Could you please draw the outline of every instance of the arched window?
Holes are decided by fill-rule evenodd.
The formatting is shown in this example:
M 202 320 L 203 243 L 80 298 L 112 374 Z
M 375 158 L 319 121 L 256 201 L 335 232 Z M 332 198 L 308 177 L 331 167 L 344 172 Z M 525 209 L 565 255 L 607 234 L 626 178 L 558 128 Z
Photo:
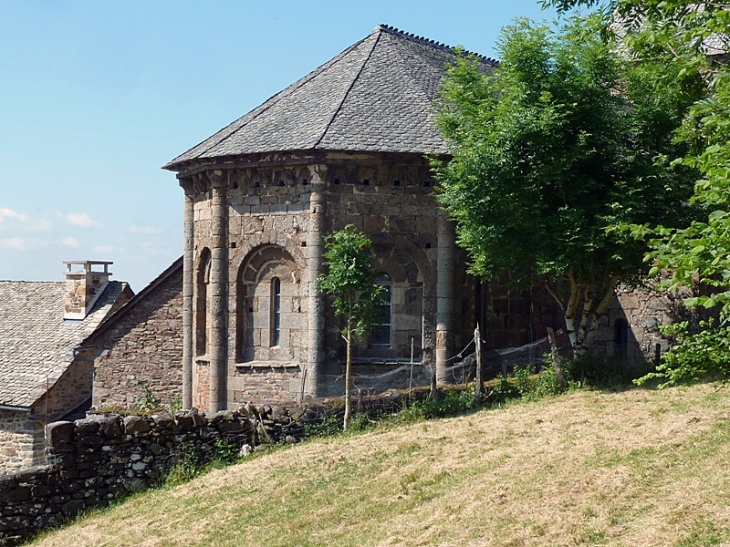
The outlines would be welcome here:
M 239 266 L 237 280 L 237 314 L 236 319 L 237 339 L 236 346 L 238 362 L 267 361 L 284 361 L 293 362 L 302 358 L 302 335 L 303 331 L 299 279 L 299 269 L 291 254 L 283 248 L 273 245 L 267 245 L 253 249 Z
M 208 329 L 210 328 L 210 303 L 209 305 L 210 292 L 209 288 L 210 282 L 211 254 L 207 248 L 202 251 L 198 266 L 196 285 L 195 326 L 195 343 L 196 355 L 204 355 L 208 353 L 209 343 Z
M 281 333 L 281 282 L 278 277 L 274 277 L 271 281 L 270 296 L 270 309 L 271 313 L 270 322 L 270 346 L 276 346 L 280 345 Z
M 392 320 L 392 283 L 390 278 L 387 274 L 381 273 L 376 275 L 374 281 L 383 287 L 383 292 L 384 302 L 375 312 L 374 319 L 371 328 L 370 342 L 372 346 L 391 346 Z

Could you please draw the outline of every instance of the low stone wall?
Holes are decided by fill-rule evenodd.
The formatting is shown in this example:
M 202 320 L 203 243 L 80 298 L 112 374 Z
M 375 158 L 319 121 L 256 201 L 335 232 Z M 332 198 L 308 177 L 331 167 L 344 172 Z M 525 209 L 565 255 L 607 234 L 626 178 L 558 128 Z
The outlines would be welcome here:
M 175 415 L 165 413 L 146 417 L 134 416 L 100 415 L 73 422 L 62 421 L 49 424 L 47 431 L 49 458 L 53 465 L 35 467 L 4 477 L 0 482 L 0 545 L 12 545 L 40 530 L 57 525 L 87 508 L 108 505 L 120 497 L 159 484 L 177 460 L 183 443 L 192 443 L 198 451 L 211 450 L 218 438 L 239 446 L 259 443 L 256 424 L 270 419 L 264 415 L 233 412 L 220 412 L 206 415 L 191 413 Z M 289 434 L 301 436 L 301 426 L 291 426 L 292 420 L 281 415 L 276 426 L 270 426 L 273 437 Z
M 161 483 L 186 448 L 191 445 L 201 454 L 214 450 L 216 440 L 221 439 L 240 448 L 247 444 L 254 448 L 265 443 L 296 442 L 302 438 L 305 425 L 319 423 L 329 416 L 340 416 L 343 410 L 342 401 L 338 399 L 310 404 L 306 406 L 276 407 L 266 406 L 259 410 L 249 405 L 234 411 L 200 414 L 195 411 L 175 414 L 163 413 L 145 417 L 141 416 L 97 415 L 73 422 L 64 421 L 48 424 L 46 432 L 50 465 L 34 467 L 0 478 L 0 547 L 15 545 L 41 530 L 59 525 L 87 508 L 110 505 L 114 500 Z M 375 398 L 357 398 L 354 404 L 357 411 L 375 416 L 403 408 L 405 394 L 394 392 Z

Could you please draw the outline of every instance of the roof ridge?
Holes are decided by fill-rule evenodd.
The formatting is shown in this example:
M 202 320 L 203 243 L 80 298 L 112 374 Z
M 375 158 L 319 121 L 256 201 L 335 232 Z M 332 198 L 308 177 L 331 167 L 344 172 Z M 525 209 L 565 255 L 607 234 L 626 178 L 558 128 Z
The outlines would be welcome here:
M 463 49 L 454 47 L 428 38 L 404 31 L 392 26 L 384 24 L 379 24 L 374 31 L 384 31 L 390 34 L 402 37 L 421 44 L 433 47 L 442 51 L 454 54 L 460 53 L 466 56 L 474 56 L 483 62 L 495 65 L 499 64 L 497 60 L 478 53 Z
M 345 49 L 328 61 L 314 69 L 300 78 L 291 85 L 271 96 L 261 104 L 246 114 L 234 120 L 223 128 L 218 131 L 211 137 L 202 141 L 181 154 L 163 166 L 163 170 L 169 168 L 175 164 L 179 158 L 201 146 L 216 135 L 223 133 L 228 129 L 238 123 L 246 116 L 254 115 L 234 131 L 223 135 L 216 141 L 211 143 L 199 153 L 203 154 L 232 137 L 235 132 L 251 123 L 259 116 L 271 108 L 284 98 L 290 95 L 327 70 L 338 63 L 351 51 L 367 40 L 369 36 L 367 36 Z
M 342 109 L 342 107 L 353 88 L 353 87 L 360 77 L 365 67 L 372 56 L 381 38 L 378 35 L 372 46 L 370 51 L 360 67 L 357 74 L 350 83 L 347 90 L 344 94 L 340 103 L 334 112 L 321 135 L 313 146 L 314 149 L 320 144 L 327 134 L 337 116 Z M 357 43 L 362 43 L 366 40 L 364 39 Z

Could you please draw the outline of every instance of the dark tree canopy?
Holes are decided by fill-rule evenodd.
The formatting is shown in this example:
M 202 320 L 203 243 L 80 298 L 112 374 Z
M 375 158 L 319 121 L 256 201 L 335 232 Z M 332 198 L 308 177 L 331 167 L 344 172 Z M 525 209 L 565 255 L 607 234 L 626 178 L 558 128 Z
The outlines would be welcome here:
M 686 144 L 686 149 L 670 157 L 674 164 L 696 169 L 698 174 L 691 203 L 706 209 L 706 216 L 686 227 L 677 227 L 658 218 L 635 227 L 634 236 L 649 241 L 651 249 L 646 258 L 654 265 L 654 271 L 669 270 L 673 276 L 662 283 L 665 287 L 691 286 L 698 280 L 715 287 L 714 293 L 691 299 L 688 303 L 711 307 L 720 304 L 724 320 L 730 319 L 730 108 L 730 69 L 728 65 L 728 52 L 730 48 L 730 5 L 726 2 L 697 2 L 689 0 L 616 0 L 609 2 L 597 2 L 593 0 L 546 0 L 545 4 L 565 11 L 577 6 L 598 6 L 604 18 L 604 36 L 617 42 L 636 65 L 659 66 L 671 63 L 681 67 L 679 76 L 699 78 L 703 91 L 688 110 L 681 126 L 673 134 L 675 141 Z M 656 86 L 677 87 L 677 78 L 657 76 Z
M 501 63 L 493 74 L 483 75 L 475 62 L 463 58 L 452 69 L 442 91 L 443 105 L 438 114 L 438 125 L 450 143 L 453 159 L 446 165 L 433 160 L 440 184 L 439 198 L 457 224 L 458 243 L 471 254 L 471 273 L 490 279 L 508 271 L 513 279 L 528 281 L 533 274 L 543 274 L 551 281 L 566 280 L 571 292 L 558 299 L 564 309 L 575 352 L 582 352 L 590 340 L 590 328 L 605 310 L 617 281 L 634 279 L 647 271 L 643 259 L 647 246 L 630 238 L 620 226 L 656 221 L 675 226 L 686 225 L 692 212 L 685 204 L 692 192 L 692 170 L 684 166 L 674 167 L 664 160 L 684 153 L 670 138 L 696 95 L 698 82 L 675 64 L 660 67 L 630 63 L 599 37 L 599 17 L 572 17 L 558 30 L 522 20 L 504 30 L 499 44 Z M 659 69 L 683 83 L 669 87 L 655 86 Z

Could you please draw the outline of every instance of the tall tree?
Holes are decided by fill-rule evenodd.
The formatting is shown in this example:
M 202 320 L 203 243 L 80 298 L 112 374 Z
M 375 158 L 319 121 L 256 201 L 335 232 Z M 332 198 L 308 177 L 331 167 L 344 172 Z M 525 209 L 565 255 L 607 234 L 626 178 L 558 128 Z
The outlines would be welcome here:
M 370 249 L 371 243 L 367 237 L 356 230 L 355 226 L 349 225 L 343 229 L 325 237 L 324 265 L 329 270 L 318 278 L 318 287 L 321 292 L 333 296 L 332 305 L 337 315 L 344 317 L 345 325 L 340 331 L 346 343 L 345 402 L 343 429 L 347 430 L 351 416 L 352 364 L 352 351 L 353 341 L 361 339 L 370 328 L 379 305 L 383 303 L 383 287 L 374 282 L 375 267 L 373 254 Z
M 646 260 L 653 262 L 656 271 L 667 269 L 673 276 L 662 283 L 668 287 L 691 286 L 699 280 L 716 288 L 712 294 L 689 299 L 688 304 L 701 304 L 709 308 L 720 304 L 724 320 L 730 319 L 730 67 L 727 60 L 730 47 L 730 5 L 726 2 L 697 2 L 693 0 L 617 0 L 610 2 L 591 0 L 546 0 L 545 4 L 566 11 L 578 5 L 599 6 L 605 21 L 606 37 L 623 41 L 623 49 L 636 64 L 657 65 L 671 63 L 681 66 L 681 75 L 696 75 L 703 83 L 703 93 L 690 107 L 682 125 L 674 134 L 677 141 L 687 145 L 686 151 L 671 158 L 675 164 L 694 168 L 699 172 L 691 202 L 706 209 L 704 218 L 685 227 L 674 227 L 659 220 L 635 227 L 635 235 L 649 240 L 651 247 Z M 671 75 L 657 78 L 656 85 L 676 86 L 682 81 Z
M 534 274 L 544 275 L 550 290 L 564 312 L 565 324 L 575 355 L 586 353 L 601 316 L 605 313 L 619 281 L 631 281 L 647 271 L 642 258 L 647 248 L 616 228 L 626 223 L 639 224 L 659 219 L 673 226 L 687 223 L 690 211 L 682 205 L 691 193 L 689 168 L 655 160 L 680 155 L 670 137 L 691 101 L 693 85 L 689 76 L 684 87 L 654 88 L 657 67 L 630 64 L 599 38 L 600 18 L 570 18 L 557 30 L 522 20 L 504 30 L 499 46 L 501 62 L 493 74 L 483 74 L 476 62 L 464 57 L 452 68 L 442 90 L 443 103 L 436 120 L 450 144 L 452 159 L 447 163 L 432 161 L 440 183 L 439 198 L 457 224 L 458 243 L 471 254 L 470 272 L 489 279 L 508 271 L 514 280 L 529 281 Z M 661 69 L 680 77 L 681 67 L 671 64 Z

